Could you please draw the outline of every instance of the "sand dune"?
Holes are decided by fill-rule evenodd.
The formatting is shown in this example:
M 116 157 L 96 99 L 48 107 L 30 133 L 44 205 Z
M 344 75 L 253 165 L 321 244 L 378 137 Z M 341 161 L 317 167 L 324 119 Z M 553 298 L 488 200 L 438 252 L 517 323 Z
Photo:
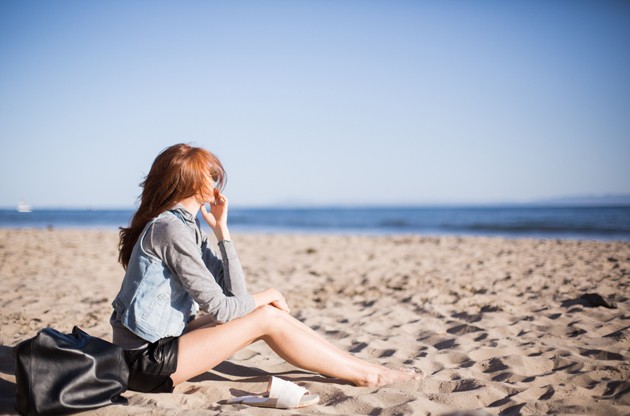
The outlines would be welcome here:
M 321 404 L 298 411 L 302 414 L 367 415 L 520 415 L 568 414 L 575 415 L 630 415 L 630 243 L 578 241 L 402 236 L 362 237 L 355 236 L 237 235 L 233 236 L 253 291 L 272 286 L 283 290 L 296 316 L 339 346 L 363 358 L 395 367 L 408 366 L 422 369 L 428 376 L 425 380 L 378 388 L 361 388 L 299 370 L 283 362 L 262 343 L 252 345 L 197 379 L 178 386 L 173 394 L 141 394 L 127 391 L 128 405 L 106 407 L 86 414 L 115 415 L 136 414 L 251 415 L 294 414 L 299 413 L 225 404 L 227 399 L 245 392 L 263 392 L 269 373 L 300 383 L 321 396 Z M 110 303 L 119 286 L 122 273 L 117 261 L 116 232 L 73 230 L 4 230 L 0 230 L 0 278 L 4 286 L 0 298 L 0 413 L 13 413 L 15 383 L 11 347 L 47 325 L 68 332 L 75 324 L 94 335 L 110 340 L 109 325 Z

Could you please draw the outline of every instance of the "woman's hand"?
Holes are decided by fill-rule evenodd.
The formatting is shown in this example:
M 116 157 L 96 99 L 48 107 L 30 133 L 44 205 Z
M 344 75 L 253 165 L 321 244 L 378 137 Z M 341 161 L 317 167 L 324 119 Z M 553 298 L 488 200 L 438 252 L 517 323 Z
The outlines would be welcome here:
M 290 309 L 283 295 L 276 289 L 271 288 L 255 294 L 253 296 L 255 303 L 255 307 L 266 305 L 270 305 L 275 307 L 285 312 L 290 313 Z
M 287 313 L 290 313 L 290 309 L 283 296 L 282 299 L 275 301 L 271 302 L 270 305 L 275 307 Z
M 206 222 L 214 232 L 219 241 L 230 239 L 229 232 L 227 227 L 228 207 L 228 199 L 215 188 L 213 201 L 205 201 L 201 206 L 201 210 L 202 216 Z M 206 203 L 210 203 L 210 212 L 206 207 Z

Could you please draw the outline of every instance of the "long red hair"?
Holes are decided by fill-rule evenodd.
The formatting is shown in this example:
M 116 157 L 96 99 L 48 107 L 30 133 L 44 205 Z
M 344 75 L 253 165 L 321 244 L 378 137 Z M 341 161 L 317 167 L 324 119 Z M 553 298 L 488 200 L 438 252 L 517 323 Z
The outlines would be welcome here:
M 119 261 L 126 270 L 133 248 L 147 223 L 152 219 L 173 206 L 178 202 L 193 195 L 212 196 L 215 187 L 220 190 L 224 188 L 227 178 L 226 173 L 219 159 L 212 153 L 204 149 L 186 144 L 176 144 L 165 149 L 156 157 L 147 176 L 140 185 L 143 189 L 140 198 L 140 206 L 132 218 L 130 226 L 126 228 L 121 227 L 119 235 Z

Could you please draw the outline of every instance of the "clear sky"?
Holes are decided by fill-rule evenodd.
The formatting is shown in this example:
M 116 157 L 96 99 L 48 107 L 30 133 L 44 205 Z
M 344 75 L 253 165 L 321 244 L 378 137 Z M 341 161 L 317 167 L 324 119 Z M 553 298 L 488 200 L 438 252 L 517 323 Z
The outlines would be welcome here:
M 14 207 L 21 198 L 36 207 L 133 207 L 140 190 L 139 185 L 158 152 L 172 143 L 189 142 L 210 149 L 222 159 L 230 175 L 226 192 L 233 206 L 281 204 L 398 204 L 516 202 L 571 195 L 630 194 L 630 2 L 626 1 L 194 1 L 32 1 L 2 0 L 0 10 L 0 206 Z

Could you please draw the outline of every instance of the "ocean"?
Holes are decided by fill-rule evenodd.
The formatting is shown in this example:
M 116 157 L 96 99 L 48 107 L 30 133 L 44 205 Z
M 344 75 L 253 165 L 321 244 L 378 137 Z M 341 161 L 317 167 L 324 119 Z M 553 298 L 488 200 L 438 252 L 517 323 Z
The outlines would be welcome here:
M 484 236 L 498 236 L 512 238 L 577 239 L 616 240 L 630 241 L 630 206 L 534 206 L 517 205 L 509 206 L 397 207 L 373 207 L 285 208 L 230 208 L 229 227 L 235 232 L 362 234 L 372 235 L 395 234 Z M 31 212 L 18 212 L 14 209 L 0 209 L 0 228 L 90 228 L 115 230 L 128 224 L 134 210 L 35 209 Z

